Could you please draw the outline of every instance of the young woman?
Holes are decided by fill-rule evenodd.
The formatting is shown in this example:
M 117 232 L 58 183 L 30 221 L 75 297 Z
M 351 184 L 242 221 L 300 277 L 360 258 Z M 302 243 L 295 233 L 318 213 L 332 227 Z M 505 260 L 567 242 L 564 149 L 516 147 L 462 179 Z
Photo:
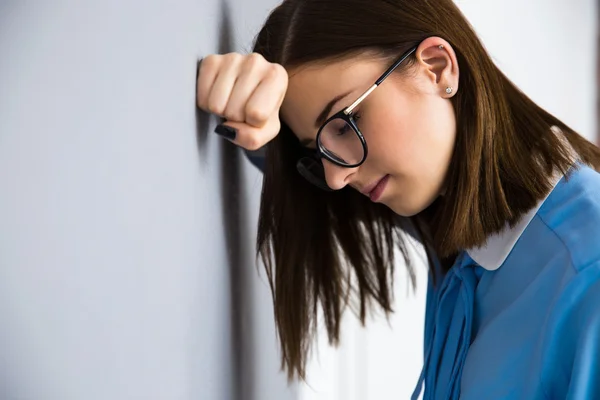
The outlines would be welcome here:
M 425 329 L 425 363 L 414 397 L 424 388 L 424 399 L 600 399 L 600 173 L 600 150 L 528 99 L 495 65 L 453 0 L 286 0 L 273 11 L 257 37 L 253 54 L 210 55 L 202 60 L 198 80 L 198 107 L 227 119 L 216 131 L 249 151 L 267 146 L 257 244 L 270 280 L 284 367 L 291 377 L 304 377 L 307 355 L 316 327 L 318 306 L 322 307 L 330 342 L 338 341 L 341 314 L 352 299 L 357 299 L 361 321 L 373 303 L 391 313 L 394 246 L 404 250 L 403 232 L 417 237 L 427 250 L 430 266 Z

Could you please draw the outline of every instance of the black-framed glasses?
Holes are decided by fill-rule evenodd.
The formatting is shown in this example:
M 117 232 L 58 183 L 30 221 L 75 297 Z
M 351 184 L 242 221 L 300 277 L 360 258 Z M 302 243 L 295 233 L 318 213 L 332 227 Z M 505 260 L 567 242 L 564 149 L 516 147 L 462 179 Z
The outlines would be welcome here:
M 354 103 L 338 112 L 325 121 L 318 130 L 316 138 L 316 149 L 312 154 L 300 158 L 297 163 L 297 169 L 300 174 L 311 183 L 322 189 L 331 191 L 326 182 L 322 160 L 322 157 L 340 167 L 353 168 L 359 166 L 365 161 L 368 153 L 368 147 L 365 139 L 357 125 L 353 113 L 354 109 L 366 98 L 405 60 L 418 48 L 415 46 L 406 52 L 387 69 L 368 90 L 363 93 Z

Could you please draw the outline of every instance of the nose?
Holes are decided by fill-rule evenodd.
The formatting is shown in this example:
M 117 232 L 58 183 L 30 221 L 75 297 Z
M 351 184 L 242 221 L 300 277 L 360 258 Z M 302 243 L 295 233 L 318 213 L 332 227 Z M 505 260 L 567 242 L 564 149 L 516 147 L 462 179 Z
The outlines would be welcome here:
M 339 190 L 343 188 L 350 183 L 352 177 L 359 167 L 350 168 L 344 167 L 339 166 L 325 159 L 322 159 L 326 182 L 329 187 L 333 190 Z

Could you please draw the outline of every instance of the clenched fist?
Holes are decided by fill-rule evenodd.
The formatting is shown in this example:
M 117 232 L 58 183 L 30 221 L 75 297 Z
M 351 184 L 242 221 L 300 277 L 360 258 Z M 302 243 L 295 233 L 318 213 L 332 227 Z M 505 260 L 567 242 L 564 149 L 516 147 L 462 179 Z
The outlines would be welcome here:
M 279 110 L 283 101 L 288 85 L 288 75 L 286 70 L 279 64 L 267 62 L 262 55 L 255 53 L 244 55 L 237 53 L 231 53 L 223 55 L 213 54 L 204 58 L 200 64 L 197 82 L 197 104 L 199 108 L 224 118 L 228 121 L 217 128 L 221 134 L 247 150 L 257 150 L 275 137 L 280 129 Z

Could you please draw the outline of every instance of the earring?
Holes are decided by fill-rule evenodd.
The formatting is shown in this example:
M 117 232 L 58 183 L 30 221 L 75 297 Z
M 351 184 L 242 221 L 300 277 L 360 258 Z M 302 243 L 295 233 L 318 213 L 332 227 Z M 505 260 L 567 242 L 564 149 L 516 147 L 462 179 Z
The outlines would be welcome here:
M 446 91 L 447 94 L 451 94 L 453 90 L 453 88 L 451 87 L 447 87 L 445 91 Z
M 443 49 L 445 47 L 443 45 L 439 45 L 438 47 L 439 49 Z

